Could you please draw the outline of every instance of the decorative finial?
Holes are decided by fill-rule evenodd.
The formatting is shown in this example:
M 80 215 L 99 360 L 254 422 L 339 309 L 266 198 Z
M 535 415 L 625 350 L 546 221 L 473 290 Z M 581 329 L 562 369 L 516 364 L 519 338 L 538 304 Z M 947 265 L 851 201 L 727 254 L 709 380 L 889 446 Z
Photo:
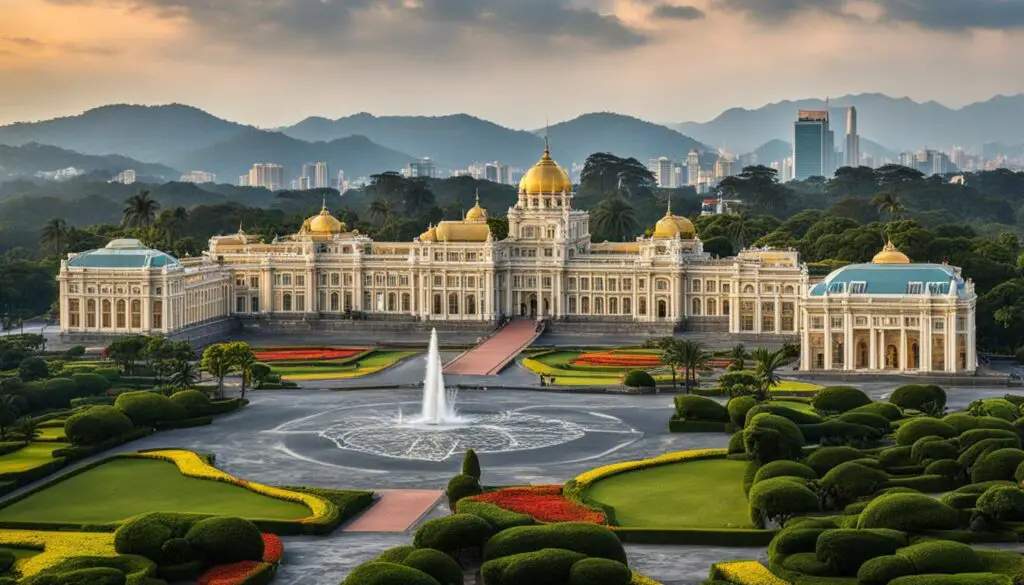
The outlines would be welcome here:
M 475 191 L 475 202 L 478 207 L 480 203 L 479 191 L 479 188 L 476 188 Z
M 545 141 L 544 157 L 550 157 L 549 140 L 549 131 L 550 127 L 548 118 L 546 116 L 544 143 Z
M 671 208 L 671 196 L 670 194 L 667 198 L 667 206 L 666 217 L 668 217 L 672 215 Z
M 238 234 L 240 235 L 244 234 L 243 229 L 243 225 L 242 221 L 240 221 L 238 230 Z
M 326 195 L 324 195 L 322 201 L 322 212 L 326 212 L 327 211 L 326 204 Z

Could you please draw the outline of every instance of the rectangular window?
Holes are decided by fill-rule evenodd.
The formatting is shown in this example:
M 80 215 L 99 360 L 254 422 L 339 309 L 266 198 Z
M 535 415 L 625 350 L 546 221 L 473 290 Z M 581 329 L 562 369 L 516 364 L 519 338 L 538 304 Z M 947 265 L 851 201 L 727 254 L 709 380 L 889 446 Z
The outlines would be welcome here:
M 577 282 L 575 278 L 570 277 L 568 280 L 567 287 L 570 290 L 576 290 L 577 286 Z
M 544 256 L 547 257 L 553 257 L 553 249 L 549 248 L 545 248 L 544 251 Z
M 628 292 L 632 291 L 632 279 L 628 278 L 622 280 L 622 289 L 624 292 Z
M 400 286 L 405 287 L 409 286 L 409 281 L 410 283 L 409 276 L 407 275 L 402 275 L 400 278 Z
M 811 329 L 819 330 L 823 328 L 823 317 L 815 316 L 811 318 Z
M 513 276 L 513 288 L 520 288 L 522 280 L 520 276 Z
M 389 274 L 388 277 L 388 286 L 393 287 L 397 286 L 398 284 L 398 280 L 397 275 L 393 274 Z
M 716 291 L 716 282 L 714 281 L 708 281 L 704 284 L 706 284 L 706 292 L 711 293 L 715 293 Z
M 725 282 L 723 283 L 722 284 L 721 289 L 723 293 L 730 293 L 731 291 L 731 287 L 730 283 L 726 282 Z
M 340 285 L 340 274 L 338 273 L 331 273 L 330 277 L 331 281 L 331 286 L 335 286 L 335 287 Z
M 353 276 L 352 274 L 348 273 L 347 272 L 344 276 L 344 285 L 347 286 L 352 286 L 354 281 Z
M 551 289 L 552 285 L 552 278 L 548 276 L 544 276 L 542 281 L 544 290 L 545 289 Z
M 475 288 L 476 286 L 476 278 L 472 276 L 467 276 L 466 279 L 466 287 L 469 288 Z
M 467 252 L 466 255 L 466 262 L 474 262 L 478 261 L 478 254 L 475 252 Z
M 455 288 L 460 286 L 460 277 L 456 275 L 457 276 L 451 276 L 451 275 L 447 277 L 447 286 L 450 288 Z
M 604 283 L 603 279 L 599 278 L 595 278 L 593 282 L 594 288 L 593 290 L 598 291 L 603 291 L 604 289 Z
M 589 278 L 581 278 L 580 281 L 580 289 L 584 291 L 586 291 L 590 290 L 590 282 Z
M 252 296 L 250 300 L 250 304 L 251 312 L 255 313 L 259 312 L 259 296 Z
M 911 282 L 907 284 L 907 294 L 923 294 L 923 282 Z
M 301 286 L 305 286 L 305 276 L 303 275 L 296 275 L 295 278 L 295 285 L 301 287 Z
M 255 289 L 259 288 L 259 277 L 257 276 L 251 276 L 249 279 L 249 287 Z
M 440 275 L 434 275 L 433 281 L 433 285 L 436 287 L 441 287 L 443 284 L 443 277 Z
M 547 234 L 547 238 L 552 240 L 555 236 L 555 228 L 553 227 L 548 227 L 546 232 Z
M 616 292 L 617 288 L 617 281 L 613 279 L 608 279 L 607 282 L 607 290 L 610 292 Z
M 246 297 L 242 296 L 236 297 L 236 313 L 245 313 L 246 301 Z
M 435 252 L 434 256 L 434 260 L 437 261 L 442 261 L 444 260 L 444 256 L 443 252 Z
M 843 316 L 832 316 L 830 320 L 832 329 L 841 329 L 843 326 Z
M 368 286 L 366 287 L 372 286 L 373 282 L 373 278 L 372 274 L 368 273 L 364 275 L 363 282 L 364 286 Z
M 702 284 L 700 280 L 690 280 L 690 288 L 691 292 L 700 293 L 702 289 Z
M 532 277 L 527 277 L 526 282 L 526 287 L 530 289 L 535 289 L 537 286 L 537 281 L 536 277 L 530 276 Z
M 450 262 L 459 262 L 460 260 L 460 254 L 456 252 L 449 252 L 447 255 L 447 260 Z
M 638 290 L 641 291 L 645 291 L 646 289 L 646 279 L 638 279 Z
M 855 281 L 850 283 L 850 294 L 864 294 L 866 291 L 866 282 L 860 281 Z

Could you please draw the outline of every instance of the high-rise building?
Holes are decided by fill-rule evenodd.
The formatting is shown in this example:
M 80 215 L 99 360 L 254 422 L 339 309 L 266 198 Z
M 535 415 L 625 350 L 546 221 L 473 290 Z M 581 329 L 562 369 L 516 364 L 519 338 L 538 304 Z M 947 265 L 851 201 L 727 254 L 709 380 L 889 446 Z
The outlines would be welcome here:
M 436 178 L 436 169 L 434 164 L 428 157 L 417 161 L 411 162 L 406 166 L 405 173 L 407 177 L 414 178 Z
M 694 187 L 698 186 L 700 179 L 700 160 L 699 153 L 696 149 L 692 149 L 688 154 L 686 159 L 687 177 L 688 185 Z
M 180 177 L 180 182 L 195 183 L 199 184 L 206 183 L 212 183 L 216 182 L 216 174 L 199 170 L 194 170 L 185 174 Z
M 857 125 L 857 112 L 855 107 L 851 106 L 847 109 L 847 118 L 846 122 L 847 126 L 845 152 L 845 166 L 852 167 L 860 166 L 861 162 L 860 153 L 860 143 Z
M 255 163 L 250 170 L 248 186 L 265 188 L 272 191 L 284 189 L 285 183 L 283 166 L 275 163 Z
M 249 174 L 245 174 L 240 176 L 238 181 L 238 185 L 242 187 L 247 187 L 251 186 L 250 183 L 250 178 Z
M 729 154 L 722 154 L 715 163 L 714 176 L 715 181 L 721 181 L 727 177 L 734 175 L 734 160 Z
M 835 157 L 834 144 L 834 135 L 829 126 L 829 110 L 818 111 L 806 110 L 799 110 L 798 119 L 794 124 L 794 179 L 799 180 L 805 180 L 813 176 L 829 177 L 834 173 L 833 162 Z
M 313 187 L 318 189 L 330 187 L 329 171 L 329 167 L 327 163 L 323 161 L 315 162 L 315 170 Z
M 488 181 L 495 182 L 499 182 L 498 171 L 498 165 L 496 162 L 492 162 L 485 165 L 484 170 L 484 179 Z
M 674 188 L 679 185 L 675 182 L 675 161 L 667 157 L 651 158 L 648 163 L 648 168 L 654 176 L 658 187 L 665 188 Z
M 784 158 L 778 165 L 779 177 L 780 182 L 785 183 L 794 180 L 794 171 L 793 156 Z
M 128 169 L 117 174 L 115 177 L 110 180 L 111 183 L 134 184 L 136 181 L 136 171 Z
M 908 151 L 904 151 L 899 154 L 899 165 L 910 168 L 917 168 L 917 157 L 915 153 Z
M 348 182 L 345 177 L 345 174 L 343 170 L 339 170 L 337 176 L 336 183 L 335 185 L 340 194 L 344 194 L 347 190 L 348 186 Z

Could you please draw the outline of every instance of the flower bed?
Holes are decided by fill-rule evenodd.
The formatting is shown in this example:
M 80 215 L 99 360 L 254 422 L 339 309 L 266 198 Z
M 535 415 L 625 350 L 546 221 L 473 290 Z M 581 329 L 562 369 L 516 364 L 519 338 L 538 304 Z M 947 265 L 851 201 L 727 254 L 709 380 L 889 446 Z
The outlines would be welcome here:
M 728 449 L 701 449 L 678 452 L 667 453 L 651 459 L 621 462 L 601 467 L 585 472 L 574 478 L 572 489 L 578 492 L 584 490 L 597 481 L 604 478 L 621 473 L 685 461 L 725 457 Z
M 510 511 L 529 515 L 541 522 L 587 522 L 599 524 L 607 524 L 607 519 L 604 513 L 566 499 L 562 494 L 562 485 L 510 488 L 488 492 L 468 498 L 471 500 L 489 503 Z
M 637 369 L 657 368 L 663 365 L 660 356 L 656 354 L 619 353 L 612 351 L 605 352 L 585 353 L 569 361 L 573 365 L 607 366 Z
M 269 533 L 263 533 L 262 536 L 264 544 L 264 550 L 263 561 L 267 563 L 278 563 L 281 559 L 283 555 L 283 544 L 280 538 L 276 535 Z
M 270 582 L 274 565 L 269 563 L 254 561 L 242 561 L 235 563 L 215 566 L 203 573 L 197 581 L 198 585 L 238 585 Z
M 287 349 L 283 348 L 258 351 L 254 352 L 255 358 L 261 362 L 290 361 L 315 360 L 329 360 L 349 358 L 364 352 L 364 349 L 341 348 L 316 348 L 312 349 L 302 348 Z
M 709 575 L 712 580 L 723 580 L 739 585 L 791 585 L 788 581 L 783 580 L 772 573 L 762 564 L 756 561 L 733 561 L 714 564 Z
M 69 558 L 78 556 L 101 557 L 117 557 L 114 547 L 114 533 L 49 532 L 30 530 L 0 530 L 0 546 L 41 549 L 41 553 L 18 562 L 17 568 L 26 577 L 36 574 Z

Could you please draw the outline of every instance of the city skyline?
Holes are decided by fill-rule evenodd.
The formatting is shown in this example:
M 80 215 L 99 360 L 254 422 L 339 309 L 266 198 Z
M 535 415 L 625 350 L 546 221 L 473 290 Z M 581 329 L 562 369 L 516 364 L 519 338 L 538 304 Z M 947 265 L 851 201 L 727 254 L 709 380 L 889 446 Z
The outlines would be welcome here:
M 189 0 L 10 0 L 0 27 L 0 70 L 6 85 L 0 96 L 0 123 L 37 120 L 72 114 L 106 103 L 190 103 L 222 116 L 268 127 L 292 123 L 313 114 L 336 117 L 358 112 L 435 115 L 463 111 L 516 128 L 542 128 L 545 119 L 568 119 L 587 111 L 611 110 L 666 123 L 708 119 L 720 113 L 722 103 L 748 108 L 795 97 L 874 91 L 957 107 L 998 94 L 1024 92 L 1024 65 L 996 57 L 1024 50 L 1024 38 L 1014 33 L 1024 25 L 1024 7 L 994 0 L 968 4 L 946 0 L 922 9 L 905 0 L 754 2 L 747 0 L 697 0 L 685 5 L 646 0 L 487 0 L 468 7 L 444 1 L 336 0 L 304 4 L 285 11 L 273 4 L 240 0 L 206 3 Z M 776 68 L 743 68 L 743 74 L 724 76 L 682 102 L 668 98 L 691 85 L 686 75 L 659 77 L 659 92 L 634 91 L 666 54 L 686 55 L 697 50 L 738 66 L 756 52 L 760 61 L 790 63 L 781 76 Z M 246 65 L 254 59 L 280 72 L 280 81 L 252 92 Z M 555 66 L 561 74 L 544 76 L 545 108 L 533 109 L 518 106 L 537 95 L 529 76 Z M 309 65 L 322 71 L 320 92 L 293 92 Z M 581 82 L 604 77 L 614 70 L 616 83 L 602 84 L 602 91 L 580 91 Z M 919 75 L 923 71 L 966 71 L 966 83 L 950 83 L 946 75 Z M 502 71 L 508 82 L 495 84 L 495 69 Z M 815 52 L 798 50 L 807 43 L 817 44 Z

